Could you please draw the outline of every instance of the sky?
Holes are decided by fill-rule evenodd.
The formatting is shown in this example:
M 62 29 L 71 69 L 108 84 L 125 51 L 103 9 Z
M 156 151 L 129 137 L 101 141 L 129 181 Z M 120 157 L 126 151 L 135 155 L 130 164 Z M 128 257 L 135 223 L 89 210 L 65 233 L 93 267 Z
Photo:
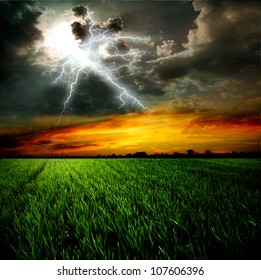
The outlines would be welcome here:
M 215 153 L 226 152 L 260 152 L 261 121 L 261 70 L 261 6 L 259 1 L 198 1 L 103 1 L 0 1 L 0 156 L 80 156 L 122 154 L 144 151 L 149 154 L 183 152 L 192 149 L 201 153 L 208 149 Z

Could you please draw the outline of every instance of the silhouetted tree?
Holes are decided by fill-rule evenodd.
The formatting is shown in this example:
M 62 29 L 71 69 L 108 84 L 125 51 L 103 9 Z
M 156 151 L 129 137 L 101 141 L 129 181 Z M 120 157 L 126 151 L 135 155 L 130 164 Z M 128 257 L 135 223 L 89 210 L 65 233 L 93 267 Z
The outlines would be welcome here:
M 139 157 L 140 158 L 147 157 L 147 153 L 145 152 L 137 152 L 132 155 L 135 157 Z
M 197 153 L 193 150 L 191 149 L 188 149 L 187 152 L 188 155 L 193 155 Z

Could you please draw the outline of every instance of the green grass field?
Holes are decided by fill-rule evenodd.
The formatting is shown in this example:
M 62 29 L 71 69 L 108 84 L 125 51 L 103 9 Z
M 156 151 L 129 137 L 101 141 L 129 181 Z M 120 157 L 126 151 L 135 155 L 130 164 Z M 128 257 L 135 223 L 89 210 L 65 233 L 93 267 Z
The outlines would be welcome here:
M 0 251 L 2 259 L 180 259 L 260 259 L 261 231 L 261 193 L 260 189 L 261 169 L 261 161 L 257 159 L 0 159 Z

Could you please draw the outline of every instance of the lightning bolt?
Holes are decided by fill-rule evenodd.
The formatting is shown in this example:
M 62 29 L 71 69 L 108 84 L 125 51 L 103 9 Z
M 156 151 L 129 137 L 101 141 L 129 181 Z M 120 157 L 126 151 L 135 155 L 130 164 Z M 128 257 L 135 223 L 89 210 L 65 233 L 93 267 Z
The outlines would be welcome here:
M 87 6 L 87 17 L 89 21 L 88 35 L 86 39 L 81 42 L 76 50 L 61 64 L 52 65 L 52 71 L 58 71 L 59 74 L 54 81 L 54 83 L 62 82 L 66 84 L 68 88 L 68 95 L 63 105 L 63 109 L 60 114 L 55 128 L 59 125 L 62 117 L 66 110 L 72 110 L 69 104 L 80 78 L 88 79 L 90 73 L 96 74 L 113 87 L 118 93 L 118 97 L 121 103 L 120 108 L 124 107 L 128 102 L 143 109 L 149 109 L 127 90 L 125 86 L 116 78 L 120 76 L 120 70 L 125 67 L 132 67 L 132 59 L 135 54 L 135 50 L 129 49 L 123 53 L 120 51 L 118 46 L 119 42 L 125 44 L 125 41 L 137 42 L 142 41 L 142 37 L 122 36 L 118 34 L 115 34 L 106 28 L 98 27 L 92 17 L 92 15 Z

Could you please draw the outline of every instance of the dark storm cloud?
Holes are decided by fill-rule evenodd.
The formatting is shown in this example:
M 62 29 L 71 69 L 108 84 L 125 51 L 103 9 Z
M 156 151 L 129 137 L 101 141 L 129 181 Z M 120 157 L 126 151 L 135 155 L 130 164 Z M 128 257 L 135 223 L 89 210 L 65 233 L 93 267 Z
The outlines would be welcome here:
M 4 43 L 8 43 L 16 48 L 30 45 L 33 42 L 42 38 L 41 32 L 34 26 L 38 23 L 38 19 L 41 14 L 42 8 L 38 3 L 34 2 L 20 2 L 14 1 L 16 2 L 0 2 L 1 12 L 1 16 L 0 20 L 1 24 L 1 37 Z
M 73 13 L 74 11 L 74 16 L 79 17 L 83 17 L 84 19 L 87 15 L 87 11 L 86 7 L 82 6 L 79 6 L 72 8 Z
M 72 150 L 70 151 L 91 147 L 97 147 L 100 145 L 90 142 L 85 142 L 73 141 L 69 143 L 58 143 L 55 141 L 48 140 L 51 136 L 54 131 L 52 128 L 48 130 L 40 130 L 33 132 L 23 132 L 11 134 L 6 134 L 0 135 L 0 157 L 9 156 L 25 155 L 27 149 L 32 149 L 33 152 L 40 148 L 43 149 L 47 149 L 51 152 L 52 151 L 57 151 Z M 64 126 L 54 130 L 57 132 L 61 131 L 62 132 L 67 129 L 70 129 L 70 125 L 69 127 Z
M 75 22 L 71 24 L 72 32 L 77 40 L 84 40 L 87 38 L 89 29 L 87 14 L 87 8 L 83 6 L 80 5 L 72 8 L 73 14 L 76 17 L 83 19 L 84 20 L 75 21 Z M 82 22 L 79 22 L 80 21 Z
M 195 70 L 204 73 L 220 76 L 232 75 L 246 68 L 257 70 L 260 66 L 259 49 L 260 51 L 261 15 L 260 4 L 256 1 L 245 2 L 231 1 L 193 1 L 195 11 L 200 12 L 195 22 L 197 26 L 195 29 L 191 29 L 188 35 L 188 41 L 184 44 L 185 50 L 176 54 L 154 60 L 155 71 L 162 80 L 181 77 L 187 75 L 190 70 Z
M 104 28 L 108 29 L 110 32 L 115 33 L 119 33 L 123 32 L 124 28 L 124 26 L 123 19 L 120 17 L 109 17 L 106 22 L 103 22 L 101 26 Z
M 190 67 L 190 66 L 187 58 L 174 58 L 175 62 L 173 63 L 174 62 L 170 59 L 163 60 L 162 63 L 160 63 L 156 70 L 160 79 L 165 80 L 173 79 L 178 78 L 184 76 L 189 73 Z
M 87 17 L 87 9 L 83 6 L 77 6 L 72 8 L 73 14 L 75 16 L 84 19 L 84 22 L 75 21 L 71 26 L 72 28 L 72 32 L 77 40 L 83 40 L 87 39 L 89 33 L 89 29 L 91 25 L 88 18 Z M 109 31 L 112 33 L 118 33 L 123 32 L 123 25 L 124 27 L 123 21 L 121 17 L 117 17 L 111 18 L 111 17 L 107 19 L 107 21 L 100 23 L 102 24 L 97 24 L 92 28 L 96 29 L 100 29 L 101 31 L 104 29 Z
M 134 76 L 131 76 L 126 79 L 126 83 L 131 85 L 131 88 L 133 92 L 138 93 L 140 97 L 147 96 L 153 96 L 157 101 L 157 97 L 163 96 L 165 93 L 160 85 L 156 84 L 153 83 L 153 77 L 148 73 L 144 74 L 144 72 L 142 76 L 142 74 Z M 150 87 L 148 88 L 147 84 L 150 84 Z
M 59 115 L 63 107 L 63 102 L 65 101 L 67 94 L 67 90 L 63 85 L 59 84 L 52 84 L 50 83 L 50 79 L 48 79 L 45 84 L 43 84 L 42 88 L 38 90 L 38 92 L 30 98 L 32 100 L 30 104 L 24 104 L 24 108 L 26 109 L 28 113 L 31 111 L 30 117 L 34 116 L 35 115 L 41 116 L 46 115 Z
M 186 38 L 187 31 L 195 25 L 193 21 L 197 15 L 192 6 L 191 2 L 185 1 L 184 2 L 178 1 L 116 1 L 118 2 L 112 1 L 112 7 L 122 18 L 124 22 L 124 27 L 125 31 L 142 36 L 152 36 L 155 41 L 160 43 L 164 40 L 174 39 L 180 45 Z M 110 10 L 104 11 L 107 16 Z
M 12 135 L 6 134 L 8 135 L 0 135 L 0 145 L 1 149 L 5 148 L 9 149 L 11 148 L 15 148 L 19 147 L 23 145 L 23 141 L 22 141 L 21 137 L 17 137 L 17 135 Z
M 0 156 L 17 155 L 15 154 L 19 155 L 21 150 L 23 150 L 31 141 L 33 138 L 37 137 L 37 133 L 33 132 L 20 132 L 22 133 L 10 134 L 6 134 L 0 135 Z
M 94 29 L 100 29 L 102 32 L 102 29 L 106 29 L 112 33 L 116 33 L 123 32 L 123 22 L 121 18 L 109 18 L 107 22 L 100 25 L 98 25 L 98 24 L 94 26 Z M 79 40 L 84 40 L 88 38 L 89 32 L 89 27 L 91 26 L 86 20 L 86 24 L 83 24 L 77 21 L 75 21 L 75 22 L 71 24 L 72 32 L 76 39 Z M 126 50 L 127 50 L 127 46 L 124 42 L 119 40 L 117 47 L 119 51 Z
M 116 88 L 109 85 L 104 81 L 100 78 L 94 75 L 90 75 L 88 80 L 81 80 L 77 88 L 77 94 L 74 95 L 71 101 L 70 106 L 75 114 L 87 114 L 91 116 L 99 116 L 113 114 L 116 112 L 120 114 L 125 112 L 134 111 L 137 109 L 131 105 L 126 104 L 126 106 L 120 108 L 121 104 L 119 97 L 118 98 L 119 93 Z
M 70 115 L 82 115 L 97 116 L 108 115 L 116 112 L 120 114 L 131 109 L 127 105 L 125 108 L 120 108 L 121 102 L 118 97 L 118 93 L 115 88 L 110 86 L 100 78 L 92 74 L 90 74 L 87 81 L 84 76 L 80 77 L 78 84 L 72 97 L 70 100 L 70 109 L 63 113 Z M 43 88 L 41 92 L 37 94 L 37 98 L 33 100 L 33 104 L 23 104 L 27 111 L 32 111 L 31 115 L 35 114 L 40 115 L 57 115 L 57 119 L 63 108 L 63 104 L 68 96 L 68 89 L 61 84 L 51 85 L 47 81 L 47 85 Z M 136 110 L 133 107 L 132 110 Z
M 125 42 L 123 41 L 125 40 L 118 40 L 116 44 L 117 52 L 125 54 L 128 53 L 128 52 L 130 49 L 129 45 Z
M 72 32 L 76 39 L 79 40 L 83 40 L 87 38 L 88 32 L 87 24 L 82 24 L 78 22 L 73 22 L 75 23 L 71 24 Z
M 38 2 L 30 1 L 11 1 L 9 2 L 0 2 L 0 34 L 1 38 L 0 53 L 0 114 L 13 113 L 11 112 L 26 114 L 33 109 L 34 103 L 32 103 L 33 100 L 28 93 L 34 94 L 38 87 L 38 83 L 36 79 L 37 73 L 41 72 L 40 68 L 31 65 L 30 61 L 33 55 L 33 50 L 35 42 L 42 40 L 42 33 L 36 26 L 41 15 L 44 9 Z
M 14 1 L 16 2 L 0 2 L 0 34 L 1 38 L 0 55 L 0 78 L 2 81 L 8 78 L 15 73 L 19 71 L 18 67 L 26 65 L 26 58 L 17 55 L 17 51 L 21 48 L 28 47 L 32 47 L 34 42 L 38 40 L 42 39 L 42 35 L 41 31 L 37 29 L 36 25 L 43 9 L 38 3 L 32 2 Z

